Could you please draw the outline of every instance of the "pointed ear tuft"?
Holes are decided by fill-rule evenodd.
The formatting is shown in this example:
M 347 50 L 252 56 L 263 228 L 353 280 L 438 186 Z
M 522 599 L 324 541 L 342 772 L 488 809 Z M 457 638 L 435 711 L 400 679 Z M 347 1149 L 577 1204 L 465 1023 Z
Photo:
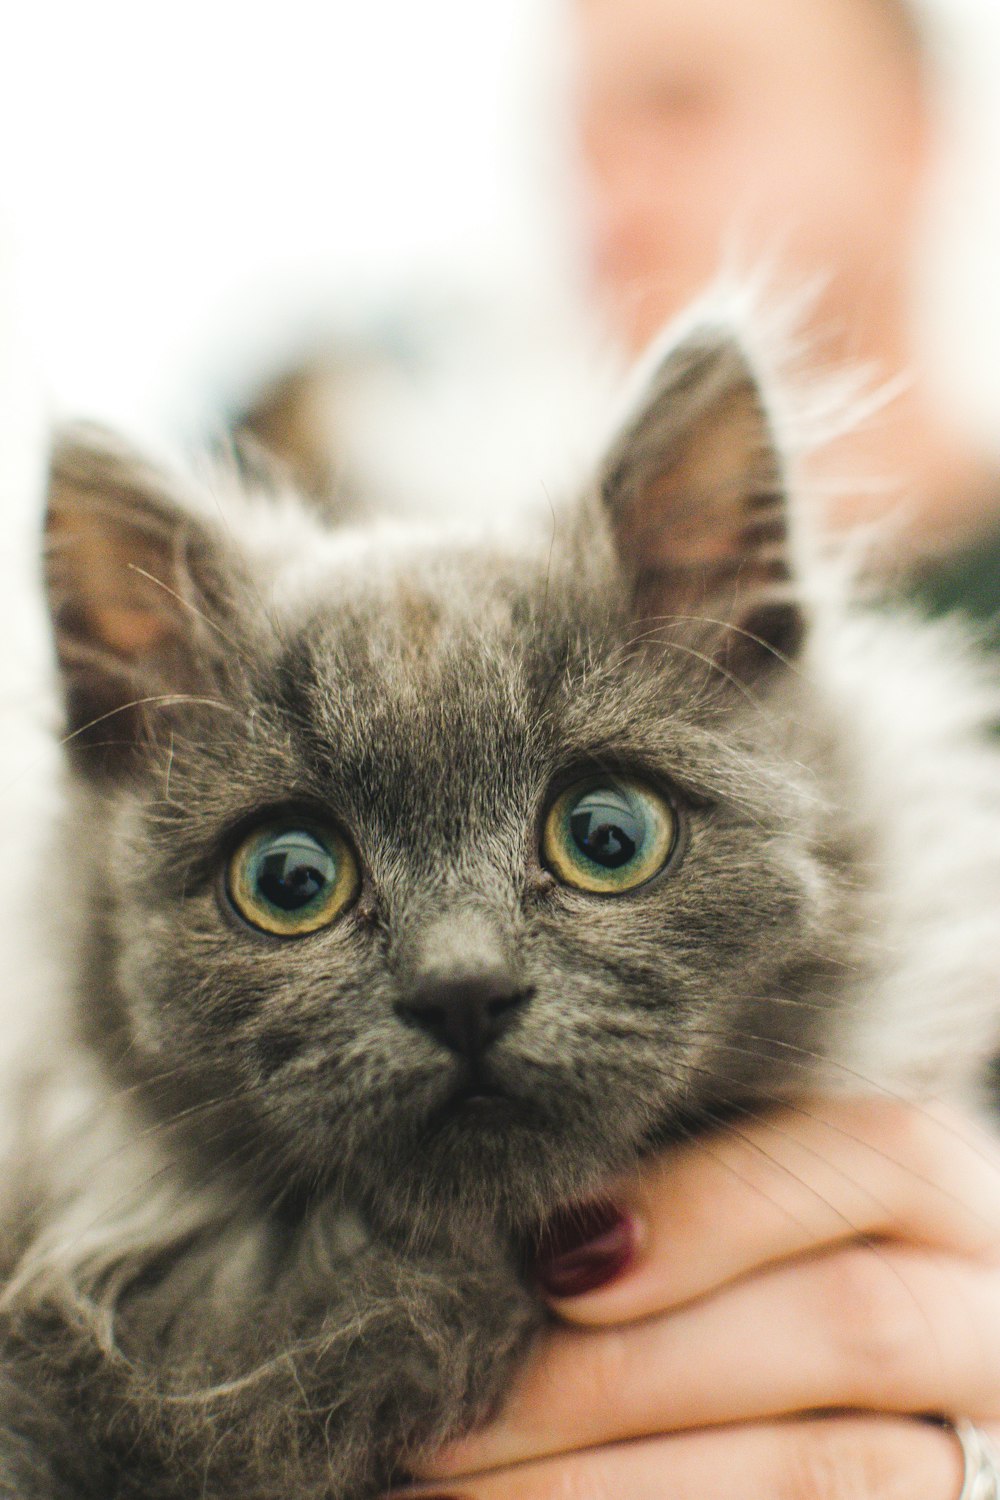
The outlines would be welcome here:
M 113 773 L 130 764 L 183 696 L 205 692 L 211 683 L 212 631 L 205 617 L 217 579 L 211 542 L 204 528 L 184 505 L 174 483 L 111 435 L 96 428 L 75 428 L 60 435 L 53 450 L 46 521 L 46 580 L 67 709 L 71 746 L 84 768 L 97 774 Z
M 697 330 L 669 352 L 654 372 L 635 413 L 614 444 L 603 469 L 602 492 L 618 552 L 629 578 L 635 619 L 651 628 L 690 629 L 728 670 L 749 677 L 776 659 L 796 654 L 804 635 L 804 620 L 794 593 L 783 466 L 760 385 L 745 350 L 731 330 L 710 327 Z

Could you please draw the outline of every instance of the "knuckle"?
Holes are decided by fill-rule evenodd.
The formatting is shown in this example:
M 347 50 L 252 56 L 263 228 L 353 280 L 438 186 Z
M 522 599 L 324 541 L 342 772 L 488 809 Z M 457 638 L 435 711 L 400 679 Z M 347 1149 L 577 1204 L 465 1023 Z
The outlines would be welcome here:
M 936 1468 L 923 1463 L 917 1423 L 861 1422 L 832 1419 L 813 1422 L 800 1427 L 787 1464 L 774 1493 L 774 1500 L 918 1500 L 935 1492 Z
M 941 1154 L 941 1129 L 922 1108 L 892 1100 L 880 1099 L 866 1102 L 864 1137 L 886 1163 L 896 1164 L 908 1174 L 922 1176 L 935 1167 Z
M 927 1313 L 899 1263 L 886 1249 L 860 1245 L 836 1254 L 822 1273 L 823 1323 L 831 1332 L 835 1356 L 846 1380 L 849 1394 L 861 1403 L 876 1397 L 899 1396 L 906 1379 L 925 1364 L 930 1330 Z
M 888 1173 L 886 1195 L 894 1210 L 893 1218 L 918 1236 L 977 1256 L 990 1257 L 1000 1248 L 1000 1191 L 997 1186 L 1000 1157 L 993 1142 L 967 1117 L 945 1105 L 920 1106 L 880 1100 L 866 1105 L 866 1138 L 878 1152 Z
M 551 1500 L 619 1500 L 620 1486 L 616 1485 L 613 1471 L 609 1471 L 608 1466 L 599 1462 L 588 1461 L 588 1457 L 571 1455 L 559 1465 L 556 1471 L 551 1477 Z
M 960 1116 L 950 1114 L 940 1104 L 932 1108 L 895 1102 L 879 1101 L 873 1105 L 869 1122 L 872 1142 L 886 1163 L 895 1167 L 902 1173 L 912 1189 L 918 1193 L 929 1188 L 948 1191 L 954 1186 L 955 1172 L 964 1166 L 968 1153 Z

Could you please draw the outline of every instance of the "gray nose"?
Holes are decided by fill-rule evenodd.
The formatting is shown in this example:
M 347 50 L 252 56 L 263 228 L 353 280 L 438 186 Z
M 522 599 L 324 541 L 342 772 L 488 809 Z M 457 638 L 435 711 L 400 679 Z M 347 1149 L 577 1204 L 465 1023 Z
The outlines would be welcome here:
M 481 1057 L 510 1026 L 534 992 L 529 988 L 517 987 L 506 969 L 499 968 L 427 980 L 396 1006 L 397 1013 L 406 1023 L 416 1027 L 459 1056 L 472 1060 Z

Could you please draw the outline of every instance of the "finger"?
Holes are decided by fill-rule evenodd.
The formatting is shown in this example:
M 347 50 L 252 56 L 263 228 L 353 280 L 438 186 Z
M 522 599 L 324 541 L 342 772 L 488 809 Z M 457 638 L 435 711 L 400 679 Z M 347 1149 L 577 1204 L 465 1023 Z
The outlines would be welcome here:
M 630 1500 L 704 1500 L 710 1496 L 737 1496 L 744 1500 L 866 1500 L 955 1500 L 962 1484 L 962 1454 L 954 1433 L 919 1420 L 837 1417 L 702 1431 L 584 1452 L 481 1475 L 448 1487 L 447 1500 L 606 1500 L 626 1494 Z M 440 1487 L 413 1493 L 445 1500 Z
M 580 1251 L 555 1234 L 557 1251 L 539 1264 L 539 1280 L 556 1310 L 568 1321 L 595 1325 L 636 1319 L 688 1301 L 763 1266 L 858 1237 L 888 1237 L 996 1260 L 1000 1251 L 1000 1150 L 994 1137 L 969 1118 L 938 1106 L 910 1107 L 884 1101 L 825 1101 L 795 1107 L 751 1122 L 730 1122 L 724 1129 L 649 1163 L 635 1177 L 619 1183 L 613 1196 L 639 1230 L 630 1237 L 631 1254 L 610 1260 L 606 1283 L 575 1297 L 559 1293 L 580 1287 L 559 1270 L 578 1265 Z
M 585 1448 L 686 1429 L 756 1421 L 819 1410 L 852 1409 L 893 1413 L 936 1412 L 983 1421 L 1000 1418 L 1000 1269 L 931 1252 L 899 1247 L 851 1246 L 773 1269 L 664 1316 L 637 1324 L 597 1330 L 558 1328 L 534 1351 L 500 1418 L 487 1429 L 443 1451 L 428 1472 L 441 1476 L 468 1473 Z

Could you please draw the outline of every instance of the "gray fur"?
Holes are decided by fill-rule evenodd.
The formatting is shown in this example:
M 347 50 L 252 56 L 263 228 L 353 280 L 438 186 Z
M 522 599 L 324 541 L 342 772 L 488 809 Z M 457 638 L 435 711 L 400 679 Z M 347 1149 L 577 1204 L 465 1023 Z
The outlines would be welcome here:
M 555 531 L 502 544 L 384 528 L 335 532 L 292 496 L 247 494 L 218 474 L 200 486 L 168 478 L 97 433 L 69 434 L 54 455 L 47 575 L 69 722 L 68 808 L 60 838 L 66 909 L 79 911 L 64 1003 L 47 1012 L 30 1127 L 10 1150 L 21 1189 L 5 1211 L 6 1291 L 0 1299 L 0 1494 L 27 1500 L 365 1498 L 496 1407 L 541 1313 L 522 1269 L 539 1222 L 669 1141 L 822 1085 L 976 1094 L 999 1036 L 1000 780 L 982 728 L 993 708 L 983 677 L 947 633 L 843 610 L 822 568 L 802 558 L 760 384 L 731 334 L 703 327 L 666 356 L 609 458 L 596 494 L 558 517 Z M 540 819 L 565 777 L 597 767 L 640 772 L 672 800 L 683 832 L 665 873 L 626 897 L 593 897 L 560 884 L 539 859 Z M 220 874 L 236 835 L 269 808 L 314 809 L 346 831 L 365 872 L 358 902 L 329 928 L 302 940 L 273 939 L 244 925 L 227 904 Z M 479 973 L 502 974 L 521 1000 L 483 1065 L 502 1098 L 482 1109 L 447 1108 L 467 1064 L 406 1017 L 417 991 Z

